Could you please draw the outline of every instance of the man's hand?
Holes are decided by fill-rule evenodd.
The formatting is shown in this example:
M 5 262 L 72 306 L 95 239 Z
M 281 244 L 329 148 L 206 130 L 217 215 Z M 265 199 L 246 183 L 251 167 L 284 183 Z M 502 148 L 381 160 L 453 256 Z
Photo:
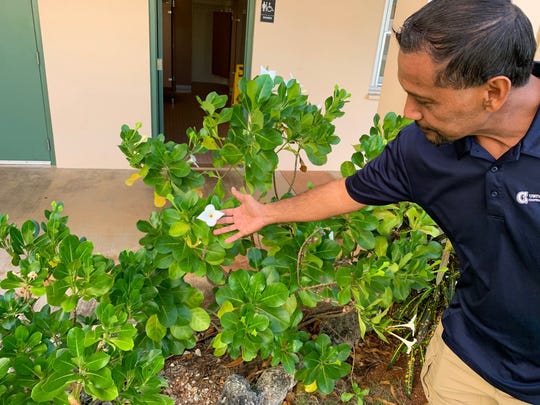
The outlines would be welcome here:
M 352 200 L 347 191 L 343 177 L 293 197 L 280 200 L 276 202 L 265 204 L 260 203 L 250 195 L 240 193 L 233 186 L 231 190 L 233 195 L 239 200 L 241 205 L 236 208 L 220 210 L 225 214 L 217 223 L 227 225 L 213 231 L 215 235 L 238 231 L 224 241 L 230 243 L 258 231 L 265 226 L 276 223 L 305 222 L 325 219 L 336 215 L 348 213 L 361 209 L 364 205 Z
M 230 232 L 238 231 L 224 241 L 227 243 L 231 243 L 243 237 L 256 232 L 266 225 L 270 223 L 264 216 L 264 204 L 260 203 L 250 195 L 241 193 L 234 187 L 231 190 L 232 194 L 240 201 L 241 205 L 235 208 L 221 210 L 225 215 L 216 223 L 221 224 L 229 224 L 214 230 L 214 234 L 218 235 Z

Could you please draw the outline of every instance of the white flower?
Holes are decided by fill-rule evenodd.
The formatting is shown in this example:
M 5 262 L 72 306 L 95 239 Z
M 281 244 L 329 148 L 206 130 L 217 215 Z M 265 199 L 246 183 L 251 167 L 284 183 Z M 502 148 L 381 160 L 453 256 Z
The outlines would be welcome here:
M 392 328 L 407 328 L 411 329 L 413 337 L 415 334 L 415 322 L 417 314 L 415 314 L 411 320 L 406 324 L 403 324 L 392 326 Z
M 272 80 L 274 80 L 276 76 L 276 71 L 267 70 L 265 67 L 261 66 L 261 70 L 260 73 L 261 75 L 265 75 L 266 74 L 270 76 Z
M 188 160 L 187 159 L 187 163 L 193 165 L 197 167 L 199 167 L 198 163 L 197 162 L 196 156 L 192 154 L 190 154 L 190 156 Z
M 28 273 L 27 277 L 31 280 L 32 280 L 36 279 L 38 275 L 37 274 L 35 271 L 32 271 Z
M 334 231 L 331 231 L 328 236 L 330 240 L 332 240 L 333 242 L 334 238 Z
M 218 210 L 217 211 L 213 205 L 214 204 L 210 204 L 205 207 L 205 210 L 196 218 L 205 222 L 208 226 L 212 227 L 216 225 L 217 221 L 223 216 L 224 216 L 224 213 Z
M 395 337 L 404 343 L 407 347 L 407 354 L 410 354 L 411 351 L 413 346 L 417 343 L 417 339 L 415 338 L 414 337 L 413 341 L 409 341 L 391 332 L 389 332 L 389 334 Z

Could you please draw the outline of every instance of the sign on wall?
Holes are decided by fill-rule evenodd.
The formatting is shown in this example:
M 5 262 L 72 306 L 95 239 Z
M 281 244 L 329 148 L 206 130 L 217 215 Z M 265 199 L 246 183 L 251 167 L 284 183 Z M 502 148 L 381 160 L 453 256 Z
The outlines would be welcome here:
M 261 16 L 260 21 L 263 22 L 272 23 L 274 22 L 275 10 L 275 4 L 276 0 L 263 0 L 261 3 Z

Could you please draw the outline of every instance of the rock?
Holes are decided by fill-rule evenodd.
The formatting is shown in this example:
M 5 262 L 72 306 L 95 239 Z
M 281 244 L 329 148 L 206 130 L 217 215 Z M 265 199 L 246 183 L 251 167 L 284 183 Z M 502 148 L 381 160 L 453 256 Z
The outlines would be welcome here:
M 258 398 L 258 394 L 252 390 L 248 381 L 243 377 L 236 374 L 232 374 L 227 379 L 224 384 L 222 392 L 218 404 L 223 405 L 260 405 Z
M 361 340 L 360 329 L 358 319 L 358 315 L 356 311 L 351 311 L 342 315 L 343 316 L 322 318 L 320 324 L 320 333 L 324 333 L 328 335 L 334 344 L 338 344 L 345 343 L 353 346 Z
M 286 372 L 282 367 L 274 367 L 264 371 L 259 378 L 256 384 L 256 388 L 259 393 L 259 400 L 261 405 L 281 405 L 283 402 L 288 392 L 294 387 L 295 383 L 294 377 Z
M 228 377 L 224 385 L 218 404 L 223 405 L 281 405 L 287 394 L 295 384 L 294 377 L 290 375 L 281 367 L 276 367 L 265 370 L 261 375 L 253 389 L 244 377 L 234 374 Z

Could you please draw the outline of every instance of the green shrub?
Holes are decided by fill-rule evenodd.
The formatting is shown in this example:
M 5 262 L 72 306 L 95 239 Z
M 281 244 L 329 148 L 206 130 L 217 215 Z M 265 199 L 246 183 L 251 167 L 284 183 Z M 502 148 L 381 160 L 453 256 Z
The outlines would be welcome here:
M 173 403 L 160 392 L 166 381 L 158 376 L 166 357 L 196 346 L 198 333 L 209 329 L 212 320 L 218 331 L 211 342 L 216 354 L 250 361 L 258 357 L 281 365 L 306 386 L 316 387 L 323 394 L 333 391 L 335 382 L 350 372 L 348 345 L 333 345 L 325 334 L 313 338 L 299 327 L 307 310 L 324 302 L 357 310 L 362 337 L 369 329 L 385 340 L 395 321 L 390 315 L 394 304 L 405 302 L 411 293 L 431 289 L 440 266 L 444 236 L 422 209 L 410 203 L 368 209 L 318 222 L 271 225 L 261 230 L 259 234 L 228 244 L 198 217 L 210 204 L 218 210 L 238 204 L 223 187 L 227 175 L 241 188 L 266 200 L 290 197 L 293 188 L 278 196 L 275 185 L 275 175 L 281 153 L 293 153 L 296 170 L 305 170 L 304 159 L 321 166 L 338 140 L 332 121 L 343 115 L 342 109 L 350 95 L 337 86 L 321 107 L 313 106 L 302 92 L 298 82 L 262 74 L 252 80 L 241 79 L 239 102 L 227 108 L 227 97 L 212 93 L 199 102 L 206 114 L 201 129 L 188 129 L 188 144 L 167 143 L 162 135 L 147 139 L 139 134 L 140 125 L 122 128 L 120 148 L 136 172 L 131 181 L 139 177 L 154 190 L 156 205 L 163 207 L 136 225 L 143 234 L 140 251 L 122 251 L 117 262 L 93 253 L 93 243 L 70 233 L 60 204 L 53 204 L 43 224 L 27 220 L 20 228 L 8 223 L 7 216 L 0 216 L 0 245 L 11 257 L 19 272 L 10 271 L 0 285 L 8 291 L 0 297 L 0 398 L 5 403 L 62 403 L 79 400 L 82 393 L 116 403 Z M 342 175 L 348 175 L 378 154 L 408 121 L 389 113 L 381 123 L 377 115 L 371 133 L 362 137 L 350 162 L 342 164 Z M 187 273 L 206 278 L 216 287 L 211 305 L 202 307 L 203 293 L 184 280 Z M 197 168 L 197 157 L 204 153 L 212 153 L 212 166 L 206 169 Z M 241 255 L 247 258 L 248 265 L 233 272 L 224 271 Z M 78 313 L 82 301 L 96 301 L 96 309 L 90 313 Z M 47 302 L 40 310 L 35 307 L 37 298 L 44 296 Z M 219 136 L 219 125 L 227 125 L 227 136 Z M 211 191 L 205 196 L 200 190 L 205 184 Z

